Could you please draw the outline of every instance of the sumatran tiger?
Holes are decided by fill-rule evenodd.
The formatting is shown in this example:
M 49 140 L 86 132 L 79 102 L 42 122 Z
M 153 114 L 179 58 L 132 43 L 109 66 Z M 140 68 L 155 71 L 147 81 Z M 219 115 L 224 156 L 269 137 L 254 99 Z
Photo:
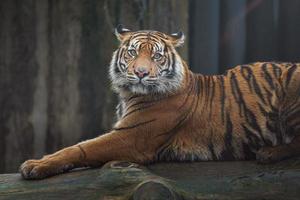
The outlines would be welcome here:
M 113 54 L 109 71 L 110 76 L 114 90 L 118 93 L 120 100 L 117 110 L 118 120 L 111 131 L 94 139 L 88 140 L 46 156 L 39 160 L 28 160 L 21 165 L 20 172 L 25 179 L 39 179 L 64 172 L 78 167 L 89 166 L 98 166 L 113 160 L 123 160 L 142 164 L 146 164 L 162 161 L 200 161 L 223 160 L 244 160 L 255 159 L 262 163 L 269 163 L 300 155 L 300 64 L 267 62 L 261 62 L 237 66 L 229 70 L 225 74 L 209 76 L 191 72 L 186 64 L 175 49 L 184 43 L 184 36 L 181 32 L 174 34 L 167 34 L 152 30 L 132 31 L 119 26 L 116 29 L 116 35 L 120 42 L 120 46 Z

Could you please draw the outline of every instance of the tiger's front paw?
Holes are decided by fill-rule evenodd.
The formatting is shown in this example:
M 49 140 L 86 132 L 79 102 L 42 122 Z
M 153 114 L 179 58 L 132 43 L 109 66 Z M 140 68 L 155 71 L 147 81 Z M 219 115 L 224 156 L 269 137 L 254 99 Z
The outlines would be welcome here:
M 21 174 L 24 179 L 41 179 L 58 174 L 62 173 L 74 167 L 71 165 L 62 164 L 45 159 L 41 159 L 39 160 L 28 160 L 26 161 L 21 165 L 19 170 Z

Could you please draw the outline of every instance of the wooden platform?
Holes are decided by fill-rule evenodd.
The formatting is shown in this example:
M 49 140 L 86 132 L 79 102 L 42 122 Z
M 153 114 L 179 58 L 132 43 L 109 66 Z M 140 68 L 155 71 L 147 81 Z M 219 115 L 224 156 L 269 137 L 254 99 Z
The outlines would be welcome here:
M 4 174 L 0 175 L 0 199 L 3 200 L 53 200 L 58 199 L 71 200 L 95 200 L 111 200 L 140 199 L 144 200 L 149 199 L 153 200 L 164 199 L 296 199 L 300 199 L 300 159 L 295 159 L 272 165 L 258 165 L 254 162 L 209 162 L 187 163 L 162 163 L 149 166 L 147 168 L 136 164 L 116 161 L 108 163 L 100 169 L 84 169 L 38 181 L 30 181 L 22 180 L 19 174 Z

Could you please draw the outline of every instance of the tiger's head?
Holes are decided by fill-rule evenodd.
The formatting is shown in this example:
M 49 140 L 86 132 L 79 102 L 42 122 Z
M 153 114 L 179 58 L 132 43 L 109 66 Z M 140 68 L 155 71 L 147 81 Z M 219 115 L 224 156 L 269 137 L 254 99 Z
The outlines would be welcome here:
M 156 31 L 147 30 L 137 31 L 131 31 L 119 25 L 115 30 L 115 34 L 120 42 L 119 48 L 114 52 L 110 66 L 110 76 L 112 83 L 114 89 L 118 92 L 126 91 L 131 93 L 144 95 L 151 94 L 167 94 L 176 92 L 181 87 L 184 77 L 185 68 L 182 60 L 175 49 L 177 47 L 184 43 L 184 36 L 182 32 L 169 35 Z

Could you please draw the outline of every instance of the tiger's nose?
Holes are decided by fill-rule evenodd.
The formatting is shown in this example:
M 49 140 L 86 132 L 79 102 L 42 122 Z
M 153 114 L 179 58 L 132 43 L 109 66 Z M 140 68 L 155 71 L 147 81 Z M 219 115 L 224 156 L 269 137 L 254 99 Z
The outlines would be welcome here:
M 141 79 L 147 76 L 148 74 L 149 76 L 149 72 L 147 68 L 142 66 L 138 67 L 137 66 L 134 70 L 134 73 Z

